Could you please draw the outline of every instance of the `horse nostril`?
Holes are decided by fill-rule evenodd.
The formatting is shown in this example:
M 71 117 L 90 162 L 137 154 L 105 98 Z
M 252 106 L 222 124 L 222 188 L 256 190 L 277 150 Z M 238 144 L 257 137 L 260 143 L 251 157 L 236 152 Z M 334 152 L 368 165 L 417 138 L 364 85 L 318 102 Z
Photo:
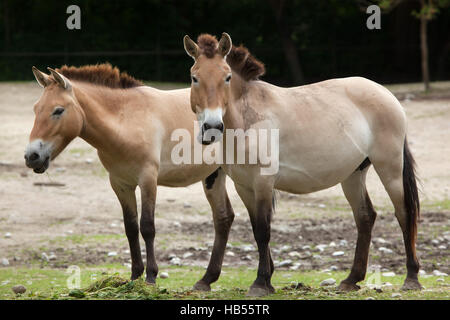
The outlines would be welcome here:
M 39 154 L 38 154 L 34 152 L 35 153 L 32 153 L 29 157 L 29 161 L 35 161 L 39 159 Z
M 205 123 L 203 125 L 203 131 L 206 131 L 210 129 L 211 127 L 209 124 Z
M 216 127 L 218 131 L 219 130 L 221 132 L 223 132 L 224 128 L 224 127 L 223 123 L 221 123 Z

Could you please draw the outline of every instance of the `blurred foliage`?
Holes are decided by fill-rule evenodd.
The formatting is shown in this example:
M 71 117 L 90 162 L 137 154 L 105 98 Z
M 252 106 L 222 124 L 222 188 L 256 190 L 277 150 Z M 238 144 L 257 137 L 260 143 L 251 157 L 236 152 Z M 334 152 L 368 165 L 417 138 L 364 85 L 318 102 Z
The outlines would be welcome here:
M 279 30 L 276 25 L 275 15 L 268 1 L 258 0 L 221 1 L 217 0 L 176 1 L 150 0 L 132 1 L 104 0 L 0 0 L 0 80 L 32 80 L 31 65 L 44 69 L 48 66 L 57 67 L 63 64 L 82 65 L 108 61 L 139 79 L 158 81 L 189 82 L 188 71 L 193 62 L 183 51 L 182 38 L 186 33 L 195 38 L 205 32 L 219 36 L 224 30 L 230 34 L 235 44 L 245 44 L 251 52 L 266 64 L 267 73 L 264 79 L 281 85 L 294 85 L 291 70 L 286 60 Z M 334 77 L 361 75 L 381 82 L 420 81 L 420 51 L 418 21 L 411 16 L 411 11 L 421 9 L 415 2 L 401 4 L 387 14 L 382 15 L 382 30 L 368 30 L 365 23 L 368 16 L 355 0 L 285 0 L 283 19 L 288 28 L 289 35 L 298 51 L 298 58 L 307 83 Z M 443 7 L 429 26 L 430 69 L 432 80 L 450 79 L 450 34 L 450 10 Z M 81 7 L 81 30 L 67 30 L 66 25 L 66 7 L 75 3 Z

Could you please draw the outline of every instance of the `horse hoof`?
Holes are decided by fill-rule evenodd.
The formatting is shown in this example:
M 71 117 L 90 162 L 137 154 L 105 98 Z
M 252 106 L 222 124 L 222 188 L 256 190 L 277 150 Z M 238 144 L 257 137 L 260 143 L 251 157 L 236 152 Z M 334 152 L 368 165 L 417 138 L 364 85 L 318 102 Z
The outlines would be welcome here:
M 146 278 L 146 281 L 145 281 L 147 285 L 156 285 L 156 282 L 154 278 Z
M 251 297 L 260 297 L 264 296 L 269 295 L 269 294 L 274 292 L 274 289 L 272 288 L 273 291 L 271 293 L 271 289 L 270 288 L 260 287 L 251 287 L 246 295 L 246 296 Z
M 417 279 L 406 279 L 401 289 L 404 291 L 413 290 L 420 290 L 424 288 L 422 286 Z
M 351 283 L 342 281 L 339 286 L 338 285 L 337 291 L 346 292 L 356 291 L 360 289 L 360 286 L 354 283 Z
M 144 267 L 140 268 L 132 269 L 131 278 L 131 280 L 135 280 L 141 277 L 144 271 Z
M 193 287 L 193 290 L 202 291 L 211 291 L 211 289 L 210 285 L 202 281 L 198 281 Z

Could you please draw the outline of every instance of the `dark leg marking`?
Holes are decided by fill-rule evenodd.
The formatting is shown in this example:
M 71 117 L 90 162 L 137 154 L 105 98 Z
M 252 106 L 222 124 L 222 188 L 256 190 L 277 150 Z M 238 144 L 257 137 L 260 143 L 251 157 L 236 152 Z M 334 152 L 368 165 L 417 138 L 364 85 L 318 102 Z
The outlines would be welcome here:
M 371 165 L 371 160 L 370 162 L 369 158 L 366 157 L 364 161 L 360 164 L 357 170 L 363 171 L 365 168 Z
M 212 188 L 216 178 L 218 177 L 218 175 L 220 168 L 219 168 L 206 178 L 205 181 L 206 187 L 207 189 L 211 189 Z

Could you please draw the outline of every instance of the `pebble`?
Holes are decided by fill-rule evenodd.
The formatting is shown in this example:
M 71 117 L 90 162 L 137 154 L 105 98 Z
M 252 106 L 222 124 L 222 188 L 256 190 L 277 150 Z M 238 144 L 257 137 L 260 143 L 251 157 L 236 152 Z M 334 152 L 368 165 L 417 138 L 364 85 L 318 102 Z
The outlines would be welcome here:
M 189 258 L 189 257 L 193 256 L 193 253 L 189 252 L 185 252 L 187 253 L 184 253 L 182 257 L 185 259 Z
M 448 248 L 444 245 L 440 245 L 439 247 L 438 245 L 438 249 L 442 250 L 446 250 Z
M 91 158 L 86 158 L 85 161 L 85 163 L 89 164 L 93 163 L 93 159 Z
M 389 282 L 385 282 L 385 284 L 384 282 L 382 286 L 385 287 L 392 287 L 393 285 Z
M 323 250 L 328 246 L 325 244 L 320 244 L 315 247 L 315 248 L 321 252 L 325 251 Z
M 11 238 L 12 236 L 13 235 L 9 232 L 5 233 L 4 237 L 7 238 Z
M 292 251 L 287 254 L 291 257 L 299 257 L 302 255 L 298 252 L 296 251 Z
M 1 262 L 3 266 L 9 266 L 9 260 L 6 258 L 2 258 Z
M 333 265 L 333 266 L 330 267 L 330 270 L 333 271 L 337 271 L 338 269 L 338 267 Z
M 288 268 L 293 271 L 294 271 L 298 270 L 301 265 L 300 263 L 294 263 L 293 265 Z
M 130 268 L 131 268 L 132 264 L 131 266 L 131 263 L 123 263 L 123 266 Z
M 277 265 L 280 267 L 288 267 L 292 265 L 292 260 L 288 259 L 282 261 Z
M 318 207 L 321 208 L 326 208 L 326 205 L 324 204 L 319 204 Z
M 439 240 L 435 239 L 434 238 L 431 242 L 432 244 L 437 245 L 440 243 Z
M 369 297 L 365 298 L 365 300 L 374 300 L 376 299 L 372 297 Z
M 113 252 L 108 252 L 107 256 L 110 257 L 112 257 L 117 256 L 117 252 L 111 251 Z
M 53 252 L 51 252 L 48 258 L 50 259 L 48 260 L 56 260 L 57 257 L 56 256 Z
M 426 271 L 424 270 L 419 270 L 419 275 L 426 275 Z
M 228 251 L 224 254 L 227 256 L 229 256 L 234 257 L 235 255 L 235 253 L 231 251 Z
M 172 225 L 178 228 L 181 227 L 181 223 L 177 221 L 175 221 L 171 224 L 174 224 Z
M 393 298 L 401 297 L 402 295 L 399 293 L 394 293 L 390 296 Z
M 50 260 L 48 256 L 44 251 L 41 255 L 41 259 L 48 262 Z
M 303 255 L 299 256 L 300 259 L 306 259 L 311 257 L 312 256 L 311 252 L 307 251 L 305 251 Z
M 376 242 L 380 244 L 385 244 L 389 242 L 384 239 L 379 237 L 378 238 L 374 238 L 373 241 Z
M 318 259 L 318 260 L 322 259 L 322 256 L 318 254 L 314 255 L 313 254 L 313 259 Z
M 342 240 L 340 240 L 339 245 L 342 246 L 347 246 L 348 245 L 348 241 L 344 239 Z
M 180 266 L 181 264 L 181 260 L 179 259 L 181 258 L 175 257 L 170 260 L 170 264 Z
M 11 288 L 14 293 L 17 294 L 22 294 L 26 292 L 26 287 L 22 285 L 16 285 Z
M 337 252 L 333 252 L 332 255 L 333 256 L 341 256 L 345 254 L 345 252 L 343 251 L 335 251 Z
M 329 286 L 334 285 L 336 284 L 336 280 L 332 278 L 330 278 L 323 280 L 320 284 L 320 286 Z
M 382 276 L 387 277 L 394 277 L 395 275 L 395 273 L 393 272 L 384 272 L 383 271 Z
M 248 252 L 256 250 L 254 249 L 256 248 L 252 245 L 243 245 L 242 247 L 241 245 L 241 250 L 245 252 Z
M 311 246 L 307 245 L 304 246 L 300 249 L 305 250 L 310 250 L 311 248 Z
M 444 278 L 439 278 L 435 281 L 440 282 L 445 282 Z
M 445 273 L 438 270 L 434 270 L 433 273 L 433 275 L 438 276 L 443 276 L 445 277 L 449 275 Z
M 388 248 L 382 247 L 381 246 L 378 250 L 386 254 L 392 254 L 393 252 L 394 251 Z
M 159 277 L 162 279 L 165 279 L 169 277 L 169 274 L 166 272 L 161 272 Z
M 172 253 L 171 252 L 168 256 L 169 260 L 173 259 L 173 258 L 177 257 L 176 254 Z
M 240 259 L 242 260 L 251 261 L 252 259 L 253 258 L 249 255 L 245 255 L 247 256 L 244 256 Z
M 330 242 L 328 246 L 331 247 L 335 247 L 338 245 L 333 241 L 331 242 Z

